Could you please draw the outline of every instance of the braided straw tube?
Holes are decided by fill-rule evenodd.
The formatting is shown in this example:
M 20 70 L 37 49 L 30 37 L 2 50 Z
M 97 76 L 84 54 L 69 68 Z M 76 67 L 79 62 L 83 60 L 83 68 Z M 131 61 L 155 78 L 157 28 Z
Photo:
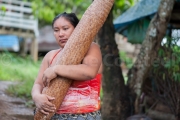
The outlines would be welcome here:
M 57 64 L 64 65 L 71 65 L 80 64 L 80 63 L 84 57 L 88 50 L 95 36 L 104 23 L 113 5 L 114 1 L 115 0 L 94 0 L 93 2 L 88 8 L 83 15 L 80 21 L 76 27 L 71 35 L 62 51 L 61 50 L 60 55 L 58 59 Z M 53 105 L 54 103 L 57 110 L 60 106 L 71 84 L 72 80 L 58 76 L 58 77 L 52 80 L 49 86 L 45 92 L 47 95 L 55 97 L 55 100 L 52 101 Z M 46 116 L 39 111 L 37 109 L 37 111 L 34 117 L 34 120 L 50 120 L 51 118 L 55 113 L 50 113 L 50 114 Z

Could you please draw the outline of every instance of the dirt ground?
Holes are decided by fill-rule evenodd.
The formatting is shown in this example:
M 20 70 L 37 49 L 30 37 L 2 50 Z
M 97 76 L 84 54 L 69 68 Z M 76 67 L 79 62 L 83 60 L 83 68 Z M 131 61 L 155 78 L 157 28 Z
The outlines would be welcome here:
M 26 101 L 20 98 L 13 97 L 6 94 L 5 91 L 8 87 L 9 85 L 13 84 L 13 82 L 5 81 L 0 81 L 0 120 L 33 120 L 33 108 L 29 108 L 25 106 Z

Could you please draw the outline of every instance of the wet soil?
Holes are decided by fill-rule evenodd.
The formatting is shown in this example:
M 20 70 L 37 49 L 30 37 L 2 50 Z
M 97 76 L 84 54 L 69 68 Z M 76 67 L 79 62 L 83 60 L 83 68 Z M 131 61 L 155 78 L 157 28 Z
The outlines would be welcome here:
M 30 108 L 26 106 L 26 103 L 27 101 L 23 99 L 15 97 L 9 96 L 9 95 L 5 93 L 5 91 L 8 87 L 10 85 L 14 84 L 13 82 L 5 81 L 0 81 L 0 120 L 33 120 L 33 108 Z

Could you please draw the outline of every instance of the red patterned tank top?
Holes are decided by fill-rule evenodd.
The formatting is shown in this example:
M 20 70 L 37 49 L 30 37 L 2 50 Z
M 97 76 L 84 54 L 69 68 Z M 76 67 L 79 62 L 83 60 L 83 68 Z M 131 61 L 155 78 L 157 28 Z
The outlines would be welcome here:
M 101 74 L 97 74 L 95 78 L 90 80 L 74 80 L 71 85 L 60 107 L 57 111 L 56 113 L 58 114 L 67 113 L 86 113 L 96 111 L 100 109 L 100 97 L 101 79 L 102 75 Z M 61 51 L 59 50 L 54 56 L 50 63 L 51 64 L 56 55 Z

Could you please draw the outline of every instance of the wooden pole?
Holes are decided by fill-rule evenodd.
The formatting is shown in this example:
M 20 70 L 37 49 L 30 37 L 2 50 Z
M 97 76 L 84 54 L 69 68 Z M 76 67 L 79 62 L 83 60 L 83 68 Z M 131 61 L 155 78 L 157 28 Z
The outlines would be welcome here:
M 90 46 L 97 33 L 104 23 L 113 5 L 114 1 L 115 0 L 94 0 L 93 2 L 88 8 L 83 15 L 79 23 L 71 35 L 62 51 L 61 51 L 57 64 L 65 65 L 76 64 L 80 64 L 80 63 L 84 57 Z M 72 81 L 73 80 L 66 79 L 68 78 L 56 77 L 50 84 L 50 85 L 45 92 L 47 95 L 55 97 L 55 100 L 51 102 L 56 105 L 56 109 L 60 109 L 59 108 L 69 88 Z M 50 114 L 46 116 L 39 111 L 37 111 L 34 117 L 34 120 L 50 120 L 54 113 L 50 113 Z
M 32 37 L 31 48 L 31 56 L 34 62 L 37 62 L 38 58 L 38 45 L 37 38 L 35 36 L 33 39 Z

